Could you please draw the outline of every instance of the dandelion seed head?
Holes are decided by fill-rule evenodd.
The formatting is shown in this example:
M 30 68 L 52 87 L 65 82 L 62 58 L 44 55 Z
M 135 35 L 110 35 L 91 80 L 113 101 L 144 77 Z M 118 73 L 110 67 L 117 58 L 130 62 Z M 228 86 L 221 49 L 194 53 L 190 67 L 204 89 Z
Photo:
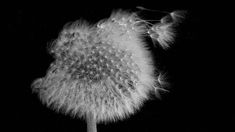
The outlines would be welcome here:
M 168 24 L 155 25 L 150 28 L 145 21 L 139 18 L 137 14 L 118 10 L 113 13 L 109 19 L 102 20 L 93 26 L 82 20 L 70 24 L 65 26 L 60 35 L 51 48 L 56 57 L 55 65 L 49 68 L 48 73 L 44 78 L 36 80 L 33 84 L 34 89 L 41 88 L 40 92 L 41 98 L 48 106 L 52 105 L 56 109 L 62 109 L 66 113 L 70 113 L 73 115 L 84 118 L 90 111 L 94 115 L 97 123 L 102 122 L 114 121 L 125 118 L 139 110 L 145 100 L 147 100 L 149 92 L 154 91 L 157 93 L 160 89 L 159 85 L 159 78 L 155 75 L 156 69 L 151 54 L 147 48 L 147 44 L 142 40 L 141 36 L 151 30 L 153 33 L 149 33 L 151 38 L 155 39 L 164 47 L 168 41 L 172 41 L 174 35 Z M 151 37 L 155 34 L 159 35 Z

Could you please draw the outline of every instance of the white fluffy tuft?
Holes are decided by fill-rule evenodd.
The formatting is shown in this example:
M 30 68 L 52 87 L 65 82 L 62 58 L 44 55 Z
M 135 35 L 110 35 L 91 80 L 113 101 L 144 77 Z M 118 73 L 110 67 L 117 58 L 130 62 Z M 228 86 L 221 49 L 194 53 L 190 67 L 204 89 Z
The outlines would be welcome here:
M 33 84 L 34 90 L 39 91 L 40 97 L 48 106 L 52 106 L 57 111 L 62 109 L 64 113 L 70 113 L 79 117 L 83 117 L 90 113 L 94 115 L 97 122 L 103 122 L 114 121 L 126 118 L 140 109 L 144 101 L 148 99 L 150 91 L 155 91 L 157 96 L 161 87 L 163 76 L 156 76 L 155 72 L 162 73 L 157 71 L 152 55 L 147 48 L 147 45 L 142 38 L 143 34 L 148 34 L 153 40 L 158 42 L 164 48 L 168 48 L 170 43 L 174 40 L 173 24 L 177 22 L 180 18 L 180 12 L 172 12 L 170 15 L 173 21 L 169 22 L 164 17 L 160 23 L 150 25 L 135 14 L 119 10 L 112 14 L 109 19 L 102 20 L 93 26 L 84 21 L 77 21 L 70 25 L 65 27 L 61 33 L 58 39 L 51 49 L 57 58 L 56 63 L 49 70 L 45 78 L 36 80 Z

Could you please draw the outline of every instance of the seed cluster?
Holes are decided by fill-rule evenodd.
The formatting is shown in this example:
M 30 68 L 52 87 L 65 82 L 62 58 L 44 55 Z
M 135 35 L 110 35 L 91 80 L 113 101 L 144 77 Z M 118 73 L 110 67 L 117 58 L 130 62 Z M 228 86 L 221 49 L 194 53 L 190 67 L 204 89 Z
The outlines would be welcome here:
M 116 22 L 109 22 L 105 23 L 99 28 L 90 28 L 86 25 L 74 26 L 73 25 L 67 29 L 63 30 L 56 44 L 52 46 L 52 51 L 55 55 L 56 60 L 54 64 L 58 68 L 55 73 L 50 70 L 51 76 L 44 79 L 45 81 L 40 83 L 48 87 L 42 92 L 48 104 L 54 104 L 56 109 L 63 109 L 67 112 L 70 111 L 78 116 L 83 117 L 92 112 L 96 119 L 96 122 L 113 120 L 118 119 L 122 119 L 133 113 L 140 107 L 142 103 L 147 97 L 147 90 L 153 87 L 153 82 L 150 73 L 153 69 L 148 63 L 147 50 L 140 46 L 140 42 L 136 39 L 132 40 L 135 35 L 131 34 L 136 30 L 130 30 L 129 26 L 123 21 L 120 23 L 117 19 Z M 56 75 L 60 70 L 63 71 L 61 75 Z M 56 81 L 46 81 L 53 79 Z M 48 82 L 51 84 L 46 84 Z
M 84 117 L 91 113 L 95 116 L 96 122 L 114 121 L 117 119 L 123 119 L 138 110 L 143 103 L 144 100 L 148 99 L 148 95 L 150 91 L 158 92 L 161 88 L 159 87 L 162 83 L 155 75 L 156 70 L 150 53 L 145 42 L 143 41 L 142 36 L 148 35 L 154 42 L 158 42 L 163 48 L 168 48 L 170 43 L 173 42 L 174 34 L 173 26 L 182 16 L 182 12 L 171 12 L 169 22 L 168 17 L 164 17 L 158 22 L 154 24 L 140 18 L 134 13 L 118 11 L 113 13 L 109 19 L 105 19 L 92 26 L 85 21 L 77 21 L 67 26 L 62 31 L 58 39 L 48 48 L 55 58 L 55 60 L 48 70 L 46 77 L 35 80 L 33 84 L 34 90 L 38 92 L 43 102 L 57 110 L 63 109 L 61 111 L 80 117 Z M 160 74 L 158 78 L 161 78 Z
M 109 44 L 108 44 L 100 43 L 102 44 L 98 44 L 91 47 L 90 48 L 88 53 L 83 60 L 79 60 L 70 67 L 70 71 L 74 71 L 71 73 L 71 77 L 80 81 L 85 82 L 94 83 L 98 83 L 103 80 L 107 80 L 107 78 L 109 78 L 118 85 L 120 89 L 123 89 L 122 91 L 125 91 L 123 87 L 125 87 L 121 85 L 127 85 L 125 86 L 127 89 L 127 86 L 132 88 L 133 90 L 135 85 L 130 83 L 132 82 L 137 81 L 136 72 L 137 72 L 133 66 L 137 66 L 132 62 L 131 58 L 131 54 L 126 51 L 116 49 L 115 47 Z M 120 84 L 117 83 L 119 82 Z

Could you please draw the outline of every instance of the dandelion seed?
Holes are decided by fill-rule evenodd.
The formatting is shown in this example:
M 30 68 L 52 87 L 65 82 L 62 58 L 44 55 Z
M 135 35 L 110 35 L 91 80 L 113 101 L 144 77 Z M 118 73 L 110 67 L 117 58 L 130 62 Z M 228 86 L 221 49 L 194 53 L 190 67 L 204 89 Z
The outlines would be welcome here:
M 156 23 L 156 24 L 152 26 L 148 32 L 150 36 L 153 40 L 154 42 L 157 41 L 164 49 L 169 48 L 170 44 L 172 44 L 174 40 L 174 38 L 176 34 L 175 29 L 174 29 L 177 24 L 183 19 L 183 14 L 186 12 L 182 11 L 176 11 L 172 12 L 168 15 L 164 17 L 160 20 L 160 23 Z
M 157 72 L 161 72 L 155 68 L 150 51 L 148 51 L 142 37 L 147 33 L 154 41 L 158 41 L 162 48 L 169 47 L 169 42 L 173 42 L 174 34 L 172 26 L 180 17 L 179 12 L 172 12 L 169 17 L 173 20 L 168 22 L 166 16 L 158 23 L 150 24 L 146 21 L 141 19 L 137 14 L 119 10 L 112 13 L 111 18 L 102 20 L 93 26 L 82 20 L 65 26 L 57 40 L 50 47 L 51 53 L 55 54 L 55 65 L 48 70 L 47 74 L 44 78 L 36 79 L 32 85 L 33 90 L 39 94 L 42 101 L 46 103 L 48 107 L 52 106 L 56 111 L 61 110 L 72 115 L 86 119 L 87 123 L 88 132 L 96 132 L 96 123 L 109 122 L 124 119 L 135 113 L 142 106 L 144 101 L 148 99 L 148 92 L 155 91 L 157 96 L 164 78 L 155 74 Z

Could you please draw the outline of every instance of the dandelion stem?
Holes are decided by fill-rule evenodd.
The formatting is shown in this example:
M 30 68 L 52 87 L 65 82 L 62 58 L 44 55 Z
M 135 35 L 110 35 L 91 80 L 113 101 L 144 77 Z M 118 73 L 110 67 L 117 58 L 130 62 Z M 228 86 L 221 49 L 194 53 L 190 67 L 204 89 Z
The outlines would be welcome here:
M 87 114 L 86 120 L 87 122 L 87 132 L 97 132 L 96 121 L 93 113 L 89 112 L 91 113 Z

